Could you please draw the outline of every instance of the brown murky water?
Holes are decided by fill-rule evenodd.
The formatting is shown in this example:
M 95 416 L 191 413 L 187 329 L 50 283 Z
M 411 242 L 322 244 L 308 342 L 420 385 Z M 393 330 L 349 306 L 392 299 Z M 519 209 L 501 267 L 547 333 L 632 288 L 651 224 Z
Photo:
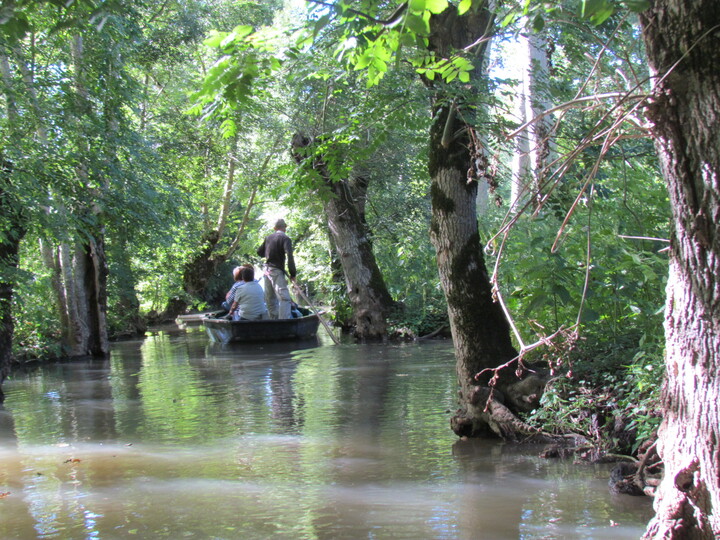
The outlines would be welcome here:
M 220 346 L 211 344 L 200 330 L 159 332 L 143 340 L 114 344 L 111 360 L 69 362 L 15 375 L 6 385 L 7 400 L 0 412 L 0 539 L 111 539 L 140 538 L 269 539 L 637 539 L 651 515 L 650 501 L 607 493 L 607 468 L 538 459 L 536 449 L 519 449 L 484 441 L 457 442 L 447 424 L 455 398 L 454 361 L 449 343 L 390 345 L 333 345 L 323 340 L 292 345 Z

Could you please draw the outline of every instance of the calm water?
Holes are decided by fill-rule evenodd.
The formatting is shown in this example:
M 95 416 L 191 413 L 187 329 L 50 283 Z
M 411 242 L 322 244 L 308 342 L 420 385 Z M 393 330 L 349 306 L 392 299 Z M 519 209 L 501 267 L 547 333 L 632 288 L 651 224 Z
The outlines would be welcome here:
M 390 345 L 333 345 L 323 340 L 300 344 L 233 347 L 211 344 L 200 330 L 159 332 L 143 340 L 115 344 L 110 360 L 64 363 L 14 375 L 5 388 L 9 397 L 0 412 L 0 538 L 117 539 L 127 538 L 298 539 L 637 539 L 651 514 L 650 500 L 610 495 L 606 488 L 607 468 L 538 459 L 538 448 L 520 450 L 497 443 L 457 440 L 447 425 L 455 399 L 454 361 L 449 343 Z

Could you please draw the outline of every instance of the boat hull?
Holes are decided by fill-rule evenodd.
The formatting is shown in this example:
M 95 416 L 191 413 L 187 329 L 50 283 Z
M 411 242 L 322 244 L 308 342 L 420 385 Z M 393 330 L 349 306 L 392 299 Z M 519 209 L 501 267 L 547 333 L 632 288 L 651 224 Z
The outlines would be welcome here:
M 309 312 L 302 317 L 290 319 L 248 321 L 232 321 L 210 315 L 203 319 L 203 325 L 210 339 L 218 343 L 243 342 L 269 342 L 307 339 L 315 336 L 320 322 L 318 315 Z

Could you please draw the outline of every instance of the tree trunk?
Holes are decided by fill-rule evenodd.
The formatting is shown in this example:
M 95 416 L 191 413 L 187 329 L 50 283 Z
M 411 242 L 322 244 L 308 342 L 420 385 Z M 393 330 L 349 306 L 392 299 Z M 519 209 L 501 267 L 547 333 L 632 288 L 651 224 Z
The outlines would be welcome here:
M 497 367 L 518 355 L 511 343 L 509 326 L 499 305 L 493 301 L 491 287 L 484 260 L 478 229 L 476 211 L 477 181 L 467 182 L 467 170 L 471 161 L 468 149 L 471 140 L 466 135 L 445 148 L 440 141 L 448 113 L 448 107 L 437 109 L 430 145 L 430 163 L 432 208 L 431 239 L 435 248 L 439 276 L 446 297 L 449 320 L 455 348 L 456 364 L 459 386 L 459 409 L 452 421 L 452 429 L 460 436 L 478 436 L 490 434 L 489 429 L 498 435 L 512 437 L 512 428 L 500 427 L 500 423 L 491 420 L 492 415 L 484 411 L 489 393 L 487 388 L 479 386 L 474 376 L 484 369 Z
M 83 257 L 85 270 L 82 284 L 86 301 L 83 311 L 87 318 L 88 335 L 87 348 L 89 354 L 95 356 L 107 356 L 110 350 L 107 327 L 107 263 L 104 245 L 104 232 L 98 232 L 88 241 L 82 245 L 78 255 Z
M 328 226 L 338 252 L 344 275 L 348 294 L 353 310 L 354 335 L 361 339 L 384 339 L 387 335 L 387 317 L 395 302 L 388 291 L 374 255 L 367 228 L 351 194 L 349 186 L 344 182 L 333 182 L 329 184 L 333 195 L 323 204 Z
M 655 88 L 648 112 L 672 204 L 673 226 L 665 324 L 667 373 L 663 391 L 663 422 L 660 429 L 658 449 L 665 465 L 665 474 L 655 500 L 656 517 L 651 521 L 645 535 L 647 539 L 707 539 L 720 538 L 720 285 L 720 134 L 718 127 L 720 104 L 720 53 L 719 40 L 720 3 L 715 0 L 656 0 L 640 17 L 649 60 L 655 74 Z
M 217 230 L 212 230 L 204 235 L 200 242 L 203 249 L 192 258 L 183 268 L 183 280 L 184 290 L 188 298 L 201 298 L 205 293 L 209 280 L 215 273 L 218 267 L 226 259 L 215 252 L 216 247 L 220 239 L 219 234 Z M 175 316 L 179 313 L 166 313 L 166 316 Z M 189 305 L 186 300 L 185 307 Z
M 547 96 L 547 84 L 549 76 L 549 54 L 547 40 L 540 34 L 533 31 L 531 23 L 526 23 L 524 32 L 518 38 L 523 60 L 526 64 L 522 73 L 517 100 L 518 120 L 521 124 L 535 120 L 516 135 L 516 151 L 513 161 L 513 174 L 510 205 L 516 209 L 522 208 L 532 196 L 538 198 L 549 161 L 551 121 L 549 117 L 540 117 L 549 107 Z
M 107 262 L 101 233 L 96 233 L 91 240 L 86 239 L 84 243 L 76 243 L 73 248 L 65 242 L 53 250 L 44 243 L 43 253 L 46 263 L 52 263 L 52 282 L 63 333 L 63 345 L 68 356 L 106 356 L 109 352 L 109 342 L 107 328 Z
M 76 144 L 82 157 L 75 167 L 76 173 L 85 190 L 85 196 L 89 198 L 87 206 L 81 210 L 87 217 L 87 229 L 82 232 L 82 240 L 76 240 L 72 257 L 69 256 L 69 246 L 62 259 L 66 290 L 65 294 L 70 322 L 69 337 L 69 344 L 72 356 L 105 356 L 110 353 L 107 326 L 107 265 L 102 214 L 98 202 L 102 194 L 98 188 L 93 187 L 90 180 L 89 165 L 91 152 L 83 129 L 79 128 L 76 134 Z M 77 125 L 81 124 L 80 119 L 90 114 L 92 106 L 86 86 L 84 63 L 84 44 L 82 36 L 76 36 L 71 43 L 71 54 L 75 71 L 74 84 L 78 99 L 75 112 Z
M 61 321 L 67 321 L 67 327 L 62 328 L 63 344 L 69 356 L 82 356 L 88 354 L 85 345 L 87 337 L 86 325 L 80 315 L 82 304 L 84 306 L 83 289 L 78 287 L 78 281 L 75 276 L 76 266 L 73 262 L 73 254 L 69 245 L 64 241 L 58 247 L 58 258 L 60 262 L 62 293 L 57 295 L 58 299 L 65 298 L 65 304 L 59 304 L 58 309 L 66 309 L 66 313 L 60 317 Z
M 387 288 L 373 252 L 368 229 L 364 219 L 364 200 L 367 189 L 367 180 L 359 178 L 352 180 L 333 180 L 322 158 L 314 158 L 313 168 L 320 174 L 331 194 L 324 202 L 324 210 L 329 230 L 338 253 L 346 284 L 348 294 L 353 310 L 354 336 L 360 339 L 384 339 L 387 335 L 387 316 L 395 304 Z M 307 155 L 302 149 L 311 145 L 313 141 L 297 133 L 293 138 L 292 145 L 297 161 L 301 162 Z
M 493 434 L 507 439 L 534 436 L 535 432 L 514 415 L 514 407 L 503 405 L 503 389 L 518 381 L 509 369 L 510 378 L 501 373 L 493 390 L 488 385 L 488 377 L 478 382 L 474 377 L 483 370 L 496 368 L 517 356 L 510 337 L 510 328 L 500 305 L 493 300 L 492 289 L 486 269 L 478 230 L 476 200 L 479 180 L 484 180 L 487 174 L 485 157 L 469 121 L 472 116 L 472 107 L 458 99 L 454 101 L 430 81 L 425 81 L 433 90 L 433 122 L 430 135 L 429 172 L 432 180 L 431 187 L 432 217 L 430 232 L 435 249 L 440 280 L 446 297 L 450 325 L 455 347 L 456 364 L 459 386 L 459 409 L 451 421 L 451 427 L 458 436 L 481 436 Z M 491 27 L 492 15 L 485 9 L 471 10 L 461 17 L 455 9 L 449 9 L 431 19 L 430 49 L 445 58 L 479 39 Z M 475 79 L 481 78 L 485 46 L 480 44 L 476 59 Z

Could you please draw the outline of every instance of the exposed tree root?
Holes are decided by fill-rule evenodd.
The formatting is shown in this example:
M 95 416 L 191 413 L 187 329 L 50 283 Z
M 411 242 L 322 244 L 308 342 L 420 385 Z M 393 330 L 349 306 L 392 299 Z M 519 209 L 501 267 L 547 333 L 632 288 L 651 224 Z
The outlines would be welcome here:
M 510 442 L 534 443 L 566 445 L 574 443 L 564 436 L 549 434 L 524 422 L 507 406 L 503 402 L 505 398 L 504 394 L 494 388 L 474 386 L 464 411 L 459 409 L 451 420 L 451 427 L 456 434 L 461 437 L 475 437 L 494 436 Z

